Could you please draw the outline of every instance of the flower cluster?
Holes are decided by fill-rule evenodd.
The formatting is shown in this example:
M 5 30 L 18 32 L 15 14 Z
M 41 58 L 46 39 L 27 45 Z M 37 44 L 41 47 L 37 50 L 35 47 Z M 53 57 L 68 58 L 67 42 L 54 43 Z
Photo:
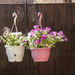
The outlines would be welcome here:
M 28 36 L 27 38 L 25 36 L 22 36 L 22 34 L 15 34 L 11 33 L 10 28 L 9 30 L 6 26 L 3 30 L 4 31 L 3 36 L 0 36 L 0 43 L 3 42 L 7 45 L 10 46 L 26 46 L 27 44 L 27 39 L 28 37 L 28 39 L 30 48 L 50 48 L 55 47 L 55 44 L 59 42 L 68 41 L 68 40 L 65 36 L 62 31 L 57 32 L 55 31 L 51 31 L 51 28 L 49 27 L 45 27 L 47 28 L 40 29 L 38 25 L 36 25 L 35 24 L 34 29 L 31 30 L 28 34 Z
M 45 27 L 47 28 L 40 29 L 38 25 L 35 25 L 34 28 L 35 29 L 33 29 L 28 33 L 28 37 L 30 48 L 50 48 L 55 47 L 55 44 L 59 42 L 68 41 L 68 40 L 65 36 L 62 31 L 57 32 L 55 31 L 51 31 L 51 28 L 49 27 Z
M 26 46 L 27 45 L 27 41 L 25 36 L 20 33 L 21 34 L 18 34 L 14 33 L 16 34 L 11 33 L 10 28 L 9 30 L 6 26 L 3 30 L 4 31 L 3 36 L 0 36 L 0 43 L 3 42 L 7 45 L 10 46 Z

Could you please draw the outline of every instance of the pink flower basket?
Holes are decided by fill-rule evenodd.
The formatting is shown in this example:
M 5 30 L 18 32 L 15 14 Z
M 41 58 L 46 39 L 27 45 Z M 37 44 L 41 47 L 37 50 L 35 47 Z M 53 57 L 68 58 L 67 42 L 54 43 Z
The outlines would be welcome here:
M 30 49 L 31 51 L 32 57 L 35 63 L 36 62 L 43 62 L 48 61 L 50 54 L 50 48 L 33 48 L 35 49 Z

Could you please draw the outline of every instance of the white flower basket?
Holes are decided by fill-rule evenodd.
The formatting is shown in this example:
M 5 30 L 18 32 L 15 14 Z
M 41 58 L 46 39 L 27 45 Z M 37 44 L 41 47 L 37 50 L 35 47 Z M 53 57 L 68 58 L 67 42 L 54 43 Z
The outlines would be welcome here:
M 23 59 L 24 54 L 25 50 L 25 47 L 17 46 L 7 46 L 5 45 L 7 57 L 8 57 L 8 61 L 11 62 L 16 62 L 14 61 L 18 62 L 21 62 Z
M 11 62 L 16 62 L 14 61 L 18 62 L 21 62 L 23 59 L 24 54 L 25 50 L 25 47 L 19 46 L 11 46 L 5 45 L 7 57 L 8 57 L 8 61 Z M 12 16 L 14 17 L 14 21 L 11 31 L 12 33 L 9 35 L 14 35 L 19 36 L 17 35 L 22 35 L 22 32 L 18 32 L 17 26 L 16 23 L 17 15 L 15 11 Z M 12 31 L 14 27 L 15 25 L 16 32 L 12 32 Z

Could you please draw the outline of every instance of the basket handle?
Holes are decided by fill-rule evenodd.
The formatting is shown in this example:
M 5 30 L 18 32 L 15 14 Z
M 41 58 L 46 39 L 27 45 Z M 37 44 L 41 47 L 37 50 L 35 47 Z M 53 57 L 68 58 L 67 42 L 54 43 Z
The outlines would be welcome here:
M 39 21 L 39 25 L 41 28 L 42 30 L 41 18 L 42 20 L 42 13 L 40 12 L 38 13 Z
M 13 18 L 14 16 L 14 21 L 11 31 L 12 32 L 15 25 L 16 32 L 18 32 L 18 29 L 16 23 L 17 15 L 15 11 L 12 16 Z

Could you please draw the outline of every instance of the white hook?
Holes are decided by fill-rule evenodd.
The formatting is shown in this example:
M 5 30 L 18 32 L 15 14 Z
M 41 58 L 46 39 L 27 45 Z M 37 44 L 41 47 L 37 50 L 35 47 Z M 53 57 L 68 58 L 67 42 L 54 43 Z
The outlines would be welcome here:
M 16 32 L 18 32 L 18 31 L 16 23 L 17 15 L 15 11 L 12 16 L 13 18 L 14 16 L 14 21 L 13 26 L 11 31 L 12 31 L 14 26 L 15 24 Z
M 13 18 L 14 16 L 14 24 L 16 24 L 17 15 L 15 11 L 12 16 Z

